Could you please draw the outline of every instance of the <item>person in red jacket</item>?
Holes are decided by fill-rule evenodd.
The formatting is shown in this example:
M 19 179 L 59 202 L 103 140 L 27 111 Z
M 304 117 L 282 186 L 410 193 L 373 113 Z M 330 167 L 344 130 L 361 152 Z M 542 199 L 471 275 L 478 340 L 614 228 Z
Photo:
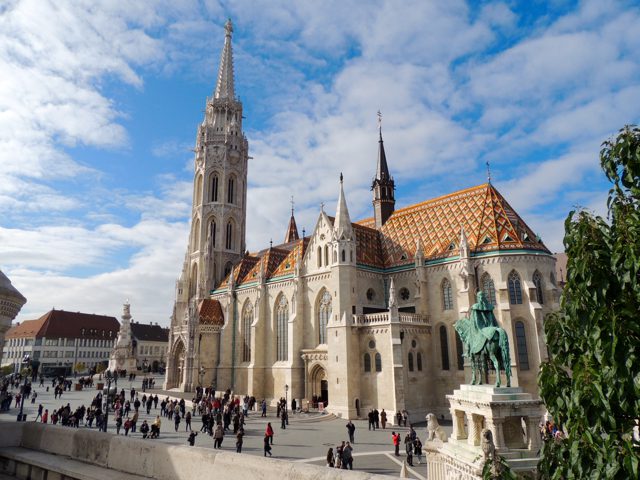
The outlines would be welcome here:
M 274 432 L 270 422 L 267 425 L 265 432 L 265 434 L 268 438 L 271 445 L 273 444 L 273 438 Z
M 399 452 L 400 440 L 400 434 L 393 431 L 392 434 L 392 438 L 395 449 L 395 456 L 400 456 Z
M 42 416 L 42 423 L 46 424 L 47 422 L 48 424 L 48 418 L 49 416 L 48 409 L 45 409 L 45 410 Z

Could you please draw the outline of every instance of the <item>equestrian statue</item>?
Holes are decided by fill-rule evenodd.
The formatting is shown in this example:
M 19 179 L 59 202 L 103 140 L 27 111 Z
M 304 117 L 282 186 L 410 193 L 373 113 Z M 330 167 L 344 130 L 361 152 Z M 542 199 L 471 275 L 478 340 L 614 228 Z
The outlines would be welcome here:
M 488 359 L 492 362 L 496 372 L 496 387 L 501 387 L 501 368 L 506 373 L 507 387 L 511 387 L 511 375 L 509 343 L 505 330 L 499 327 L 493 312 L 493 305 L 488 301 L 484 292 L 480 290 L 477 294 L 477 302 L 471 308 L 470 317 L 458 320 L 454 326 L 464 346 L 464 356 L 469 358 L 472 368 L 472 375 L 471 384 L 482 384 Z

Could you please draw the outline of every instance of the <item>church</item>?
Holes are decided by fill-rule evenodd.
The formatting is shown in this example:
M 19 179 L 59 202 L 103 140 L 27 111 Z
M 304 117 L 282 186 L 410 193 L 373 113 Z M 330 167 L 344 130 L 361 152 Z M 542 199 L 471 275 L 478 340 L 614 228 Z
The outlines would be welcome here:
M 377 159 L 372 159 L 372 217 L 353 222 L 350 216 L 342 178 L 336 175 L 336 213 L 320 210 L 312 234 L 300 238 L 293 212 L 282 243 L 251 253 L 245 248 L 249 146 L 242 129 L 242 104 L 235 95 L 231 21 L 227 24 L 214 95 L 207 99 L 205 116 L 197 131 L 190 238 L 176 291 L 170 334 L 165 387 L 191 391 L 200 385 L 276 402 L 281 397 L 295 398 L 305 406 L 314 396 L 322 400 L 329 412 L 344 418 L 364 417 L 372 407 L 394 413 L 405 408 L 414 422 L 430 411 L 450 418 L 448 396 L 471 376 L 454 323 L 467 315 L 479 289 L 486 293 L 499 323 L 507 332 L 511 349 L 512 385 L 537 394 L 536 375 L 547 354 L 542 329 L 544 316 L 558 307 L 559 292 L 554 275 L 556 259 L 490 182 L 396 209 L 394 181 L 380 131 Z

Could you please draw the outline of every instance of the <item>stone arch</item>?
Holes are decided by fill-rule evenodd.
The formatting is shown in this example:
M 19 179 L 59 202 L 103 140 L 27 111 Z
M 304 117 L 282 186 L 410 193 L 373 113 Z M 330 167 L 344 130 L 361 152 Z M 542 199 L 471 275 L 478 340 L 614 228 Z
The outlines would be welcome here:
M 199 250 L 200 244 L 200 219 L 196 218 L 194 223 L 193 224 L 192 235 L 191 239 L 192 247 L 192 251 L 196 251 Z
M 526 371 L 530 370 L 529 346 L 528 337 L 528 330 L 525 319 L 518 317 L 513 322 L 513 337 L 515 341 L 515 350 L 517 361 L 517 366 L 519 371 Z
M 194 205 L 199 205 L 202 203 L 203 185 L 203 178 L 202 174 L 198 174 L 195 184 L 194 201 Z
M 318 401 L 324 402 L 325 406 L 328 405 L 329 399 L 328 378 L 325 367 L 319 363 L 311 365 L 309 378 L 310 382 L 310 391 L 312 395 L 316 395 L 318 397 Z
M 254 315 L 252 302 L 247 298 L 244 303 L 241 315 L 241 327 L 242 349 L 242 358 L 243 362 L 250 362 L 252 357 L 251 342 L 252 327 Z
M 185 343 L 183 337 L 179 337 L 174 343 L 169 354 L 169 361 L 170 365 L 169 372 L 170 377 L 167 383 L 172 386 L 170 388 L 180 387 L 184 380 L 185 371 L 186 349 Z
M 198 276 L 198 264 L 194 262 L 191 268 L 191 274 L 189 278 L 189 296 L 190 300 L 193 296 L 195 296 L 197 292 Z
M 210 174 L 208 183 L 209 185 L 209 192 L 208 196 L 209 196 L 211 202 L 219 202 L 219 181 L 220 175 L 216 170 Z

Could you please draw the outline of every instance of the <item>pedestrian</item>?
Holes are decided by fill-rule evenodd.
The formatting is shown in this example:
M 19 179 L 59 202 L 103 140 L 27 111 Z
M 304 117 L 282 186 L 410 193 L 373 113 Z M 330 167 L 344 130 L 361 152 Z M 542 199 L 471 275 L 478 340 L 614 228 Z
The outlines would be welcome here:
M 189 431 L 192 431 L 191 425 L 191 421 L 192 417 L 191 412 L 186 412 L 185 417 L 185 430 L 186 432 L 188 428 Z
M 384 429 L 386 428 L 387 418 L 387 414 L 383 408 L 380 414 L 380 419 L 382 424 L 382 428 Z
M 330 447 L 327 453 L 327 458 L 326 456 L 327 463 L 327 467 L 333 468 L 335 464 L 334 461 L 334 456 L 333 449 L 334 448 Z
M 351 420 L 349 420 L 349 421 L 346 425 L 347 431 L 348 429 L 349 441 L 355 444 L 354 435 L 356 427 L 355 426 Z
M 414 442 L 414 454 L 417 458 L 419 464 L 423 463 L 422 462 L 422 444 L 419 438 L 416 437 L 415 441 Z
M 267 415 L 267 405 L 266 400 L 263 399 L 262 403 L 261 404 L 262 412 L 261 417 L 266 417 Z
M 406 454 L 407 456 L 407 463 L 409 466 L 413 466 L 413 454 L 414 446 L 410 436 L 409 433 L 407 433 L 404 440 Z
M 375 423 L 373 410 L 370 410 L 368 413 L 368 429 L 370 430 L 374 430 L 375 432 Z
M 335 452 L 335 468 L 340 469 L 344 468 L 343 467 L 342 462 L 343 458 L 342 457 L 344 445 L 344 441 L 342 444 L 337 446 Z
M 48 422 L 49 412 L 48 414 L 48 409 L 45 409 L 44 414 L 42 416 L 42 423 L 46 424 Z
M 191 431 L 191 432 L 188 438 L 188 443 L 190 446 L 194 446 L 195 442 L 195 437 L 196 437 L 198 433 L 196 432 Z
M 129 431 L 131 428 L 131 421 L 130 419 L 126 419 L 124 423 L 124 426 L 125 436 L 128 436 Z
M 122 427 L 123 422 L 121 416 L 117 416 L 116 419 L 116 432 L 118 436 Z
M 271 445 L 273 444 L 273 440 L 274 432 L 270 422 L 267 425 L 265 432 L 265 434 L 269 439 L 269 441 Z
M 395 456 L 400 456 L 399 452 L 400 440 L 400 434 L 395 432 L 396 431 L 392 431 L 392 439 L 395 450 Z
M 264 455 L 266 458 L 267 454 L 271 457 L 272 455 L 271 451 L 272 449 L 270 442 L 272 442 L 272 437 L 269 437 L 266 433 L 265 436 L 263 440 L 264 451 Z
M 380 415 L 378 409 L 376 409 L 378 408 L 374 409 L 374 422 L 376 430 L 380 428 Z
M 243 439 L 244 433 L 244 429 L 240 428 L 237 433 L 236 436 L 236 453 L 241 453 L 242 451 Z
M 38 420 L 39 417 L 42 421 L 43 408 L 43 405 L 41 404 L 39 404 L 38 409 L 38 413 L 36 418 L 35 421 L 39 421 Z
M 288 422 L 288 415 L 286 409 L 283 408 L 281 411 L 281 416 L 280 414 L 281 420 L 281 429 L 286 429 L 286 425 Z
M 148 436 L 149 430 L 149 426 L 146 420 L 144 420 L 141 425 L 140 428 L 140 432 L 142 433 L 143 439 L 146 439 Z
M 402 426 L 402 414 L 400 410 L 398 410 L 396 414 L 396 421 L 398 426 Z
M 181 418 L 179 412 L 176 412 L 175 414 L 174 421 L 175 431 L 178 432 L 180 421 L 181 423 Z
M 353 463 L 352 448 L 350 442 L 347 442 L 343 449 L 342 455 L 343 463 L 343 467 L 341 468 L 346 469 L 353 470 Z
M 136 433 L 136 427 L 138 419 L 138 411 L 136 410 L 132 416 L 131 419 L 131 431 L 132 433 Z M 159 419 L 157 416 L 157 420 L 159 423 Z
M 402 416 L 403 426 L 406 427 L 407 425 L 408 415 L 409 415 L 407 410 L 405 409 L 403 409 L 402 412 Z
M 218 423 L 215 430 L 214 435 L 214 449 L 222 448 L 221 447 L 224 436 L 224 429 L 222 425 L 223 424 Z

